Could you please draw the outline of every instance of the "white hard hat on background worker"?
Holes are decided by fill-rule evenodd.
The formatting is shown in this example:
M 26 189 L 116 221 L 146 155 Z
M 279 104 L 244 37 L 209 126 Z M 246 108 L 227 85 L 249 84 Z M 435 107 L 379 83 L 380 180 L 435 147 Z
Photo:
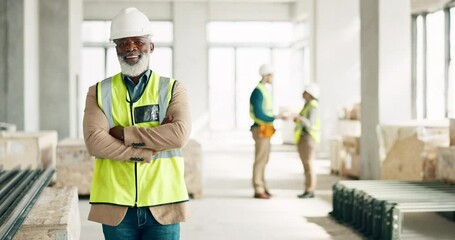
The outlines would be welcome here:
M 309 83 L 311 84 L 307 84 L 304 88 L 304 92 L 306 92 L 312 96 L 313 98 L 318 99 L 320 94 L 320 90 L 318 86 L 314 83 Z
M 267 64 L 264 64 L 260 66 L 259 71 L 260 76 L 264 76 L 266 75 L 273 74 L 274 72 L 273 67 L 271 65 Z
M 132 7 L 123 9 L 119 14 L 114 17 L 111 24 L 110 39 L 111 41 L 117 39 L 128 37 L 152 35 L 151 27 L 150 26 L 150 22 L 147 16 L 136 8 Z

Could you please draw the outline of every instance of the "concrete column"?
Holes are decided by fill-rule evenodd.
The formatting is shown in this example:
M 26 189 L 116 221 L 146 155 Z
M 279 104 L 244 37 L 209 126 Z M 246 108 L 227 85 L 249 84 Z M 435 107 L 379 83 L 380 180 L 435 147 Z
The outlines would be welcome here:
M 189 98 L 192 114 L 194 127 L 197 132 L 199 124 L 203 125 L 207 122 L 208 104 L 208 59 L 206 33 L 206 27 L 208 12 L 208 7 L 206 3 L 197 3 L 175 2 L 173 8 L 174 34 L 174 78 L 184 83 L 188 91 Z
M 0 61 L 0 122 L 6 122 L 7 120 L 7 80 L 6 69 L 7 65 L 7 61 Z M 0 58 L 7 59 L 7 51 L 6 53 L 7 45 L 6 46 L 7 39 L 7 19 L 6 15 L 7 11 L 7 6 L 6 1 L 0 1 Z
M 16 124 L 18 130 L 35 131 L 39 130 L 39 112 L 38 85 L 39 81 L 38 60 L 39 51 L 38 44 L 38 0 L 20 0 L 14 1 L 12 0 L 3 1 L 0 5 L 1 12 L 0 17 L 1 32 L 0 55 L 5 60 L 0 64 L 1 88 L 0 121 Z
M 79 73 L 79 57 L 82 44 L 79 32 L 82 21 L 82 0 L 40 0 L 40 47 L 42 51 L 40 55 L 40 76 L 41 82 L 40 87 L 41 129 L 46 130 L 48 129 L 57 130 L 60 139 L 67 137 L 76 137 L 77 129 L 77 114 L 83 114 L 77 112 L 76 102 L 77 90 L 77 84 Z
M 402 121 L 407 121 L 411 119 L 411 74 L 410 58 L 411 54 L 410 23 L 410 0 L 401 1 L 387 0 L 360 0 L 361 31 L 361 97 L 362 101 L 361 116 L 362 130 L 360 155 L 361 161 L 361 179 L 380 179 L 379 144 L 376 129 L 378 124 Z

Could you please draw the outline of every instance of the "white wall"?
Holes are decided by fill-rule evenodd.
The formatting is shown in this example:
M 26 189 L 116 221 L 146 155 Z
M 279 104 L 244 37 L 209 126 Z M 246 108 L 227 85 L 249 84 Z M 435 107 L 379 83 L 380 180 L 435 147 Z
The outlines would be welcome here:
M 406 121 L 411 120 L 412 114 L 411 77 L 411 17 L 410 0 L 403 0 L 399 1 L 391 0 L 381 0 L 379 8 L 380 9 L 379 16 L 380 20 L 379 29 L 379 57 L 380 107 L 380 114 L 379 123 Z
M 208 12 L 207 3 L 175 3 L 173 10 L 174 15 L 173 19 L 174 25 L 174 78 L 184 83 L 188 92 L 189 99 L 193 122 L 193 132 L 197 132 L 202 129 L 206 125 L 208 118 L 208 60 L 206 32 L 206 27 Z
M 294 15 L 293 17 L 295 21 L 306 21 L 308 28 L 307 28 L 309 59 L 311 61 L 309 72 L 310 80 L 318 83 L 321 89 L 320 105 L 322 130 L 321 143 L 319 147 L 319 152 L 328 152 L 328 141 L 332 136 L 337 135 L 337 110 L 343 107 L 351 105 L 360 101 L 360 27 L 359 4 L 358 0 L 347 1 L 327 0 L 301 0 L 296 2 Z
M 320 151 L 328 151 L 328 140 L 333 136 L 338 134 L 337 123 L 337 110 L 347 106 L 351 106 L 355 103 L 360 102 L 360 27 L 359 4 L 358 0 L 347 1 L 329 0 L 317 0 L 315 8 L 316 27 L 314 32 L 316 44 L 315 45 L 315 81 L 319 84 L 321 89 L 320 106 L 322 131 Z

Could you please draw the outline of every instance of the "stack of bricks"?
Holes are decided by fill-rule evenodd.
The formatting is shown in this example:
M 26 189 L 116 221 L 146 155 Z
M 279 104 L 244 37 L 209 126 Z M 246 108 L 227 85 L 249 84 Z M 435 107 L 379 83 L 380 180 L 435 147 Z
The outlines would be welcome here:
M 437 159 L 436 174 L 435 179 L 442 180 L 450 183 L 455 184 L 455 119 L 450 119 L 449 126 L 449 135 L 450 147 L 441 147 L 437 149 Z
M 22 169 L 42 167 L 46 168 L 49 167 L 55 168 L 56 164 L 56 147 L 58 139 L 57 131 L 26 132 L 12 132 L 2 131 L 0 134 L 0 163 L 3 167 L 3 169 L 8 170 L 18 166 Z M 51 182 L 56 181 L 55 175 Z
M 182 150 L 185 162 L 185 180 L 187 187 L 188 192 L 191 198 L 200 198 L 202 195 L 202 161 L 201 146 L 198 142 L 194 140 L 190 140 L 186 146 Z
M 73 186 L 77 187 L 79 195 L 90 195 L 91 182 L 93 174 L 94 164 L 94 157 L 89 155 L 83 139 L 64 139 L 57 144 L 57 187 L 68 186 Z

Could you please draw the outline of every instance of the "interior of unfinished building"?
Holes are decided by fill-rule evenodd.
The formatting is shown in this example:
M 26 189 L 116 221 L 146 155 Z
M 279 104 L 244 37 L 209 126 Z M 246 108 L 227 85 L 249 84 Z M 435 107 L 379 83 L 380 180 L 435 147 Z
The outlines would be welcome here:
M 0 239 L 82 239 L 284 240 L 418 239 L 455 239 L 455 68 L 451 58 L 455 55 L 455 0 L 0 0 L 0 107 Z M 131 237 L 132 228 L 125 229 L 126 220 L 141 219 L 140 209 L 146 209 L 147 223 L 151 219 L 159 224 L 134 226 L 138 237 Z M 157 235 L 152 232 L 173 228 L 172 237 Z

